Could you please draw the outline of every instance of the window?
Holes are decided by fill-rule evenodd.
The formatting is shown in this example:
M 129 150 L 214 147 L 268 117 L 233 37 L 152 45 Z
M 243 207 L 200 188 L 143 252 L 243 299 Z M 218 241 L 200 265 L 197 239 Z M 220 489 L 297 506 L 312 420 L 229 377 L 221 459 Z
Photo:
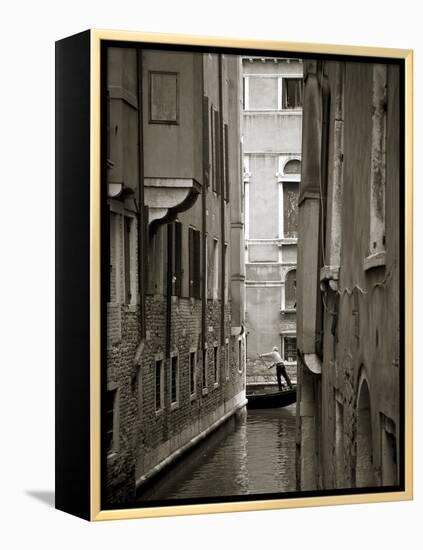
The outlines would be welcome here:
M 117 238 L 119 234 L 119 217 L 115 212 L 110 212 L 110 273 L 109 296 L 109 302 L 118 302 L 118 277 L 119 275 L 118 260 L 119 254 L 118 256 Z
M 302 78 L 283 78 L 282 95 L 282 103 L 283 109 L 298 109 L 302 107 L 303 99 L 303 82 Z
M 219 349 L 218 344 L 219 343 L 215 342 L 213 348 L 213 375 L 214 383 L 216 386 L 219 382 Z
M 250 169 L 250 158 L 247 154 L 243 158 L 243 171 L 244 193 L 244 202 L 243 200 L 244 212 L 245 226 L 244 230 L 245 234 L 245 239 L 248 240 L 249 238 L 249 213 L 250 209 L 249 204 L 249 198 L 250 176 L 251 176 Z
M 209 276 L 208 271 L 209 267 L 208 248 L 208 236 L 206 233 L 204 236 L 204 266 L 203 270 L 204 274 L 204 293 L 206 300 L 210 297 L 209 296 L 210 292 L 208 287 L 209 281 Z
M 107 454 L 111 454 L 117 450 L 118 444 L 117 421 L 118 393 L 117 388 L 106 392 L 105 400 L 104 417 L 105 427 L 104 431 L 106 443 Z
M 298 159 L 295 159 L 288 161 L 285 165 L 283 170 L 285 175 L 295 174 L 300 175 L 301 173 L 301 163 Z
M 242 341 L 240 337 L 238 340 L 238 370 L 240 374 L 243 370 L 243 365 L 242 346 Z
M 226 380 L 229 380 L 230 372 L 230 350 L 229 343 L 228 339 L 226 339 L 225 344 L 225 364 L 226 376 Z
M 149 124 L 179 124 L 179 112 L 178 73 L 174 72 L 153 71 L 149 71 Z
M 131 301 L 132 294 L 131 293 L 131 252 L 130 248 L 131 240 L 131 219 L 125 216 L 124 221 L 124 249 L 125 271 L 125 302 L 129 304 Z
M 203 393 L 207 393 L 207 379 L 208 363 L 208 359 L 207 355 L 208 351 L 206 344 L 203 349 L 202 356 L 202 385 Z
M 248 109 L 247 94 L 247 79 L 244 77 L 242 81 L 243 85 L 242 88 L 243 100 L 243 109 L 246 110 Z
M 200 271 L 201 267 L 200 260 L 201 262 L 200 237 L 200 233 L 201 232 L 189 227 L 189 296 L 192 298 L 201 299 L 201 275 Z
M 190 351 L 189 358 L 189 363 L 190 369 L 189 373 L 190 377 L 190 393 L 191 397 L 195 396 L 196 390 L 195 386 L 196 374 L 196 351 Z
M 297 232 L 298 226 L 298 197 L 299 187 L 297 182 L 283 182 L 283 220 L 284 238 L 297 238 L 298 234 Z
M 395 485 L 398 483 L 397 478 L 397 454 L 396 431 L 396 426 L 393 421 L 382 413 L 380 413 L 381 435 L 381 447 L 382 485 L 387 486 Z
M 229 201 L 229 190 L 230 186 L 229 175 L 229 141 L 228 124 L 224 124 L 224 132 L 223 136 L 224 140 L 224 195 L 227 202 Z
M 224 277 L 224 298 L 225 302 L 227 302 L 229 298 L 229 264 L 228 266 L 229 261 L 228 254 L 228 245 L 224 243 L 224 264 L 225 268 Z
M 218 110 L 211 106 L 212 132 L 212 190 L 218 194 L 221 192 L 222 176 L 223 166 L 222 168 L 221 149 L 221 131 L 220 114 Z
M 285 301 L 284 308 L 285 310 L 296 309 L 296 270 L 291 270 L 286 274 L 285 281 Z
M 278 77 L 264 77 L 252 76 L 244 83 L 248 88 L 248 105 L 245 109 L 254 110 L 277 110 L 278 106 Z
M 210 162 L 210 113 L 209 100 L 206 95 L 203 99 L 203 169 L 205 181 L 207 188 L 210 184 L 211 169 Z
M 344 469 L 344 409 L 343 405 L 339 400 L 335 398 L 335 448 L 336 470 L 336 476 L 337 488 L 343 488 L 345 479 L 344 481 L 345 476 Z
M 171 256 L 168 257 L 171 261 L 172 273 L 172 295 L 182 297 L 182 278 L 183 274 L 182 265 L 182 224 L 177 221 L 168 225 L 168 245 L 170 249 Z
M 170 388 L 171 390 L 170 395 L 171 405 L 177 404 L 178 400 L 178 396 L 179 390 L 178 386 L 179 382 L 179 360 L 178 355 L 175 354 L 171 356 Z
M 167 234 L 167 229 L 165 225 L 160 225 L 154 233 L 152 238 L 149 242 L 149 261 L 151 268 L 148 273 L 148 283 L 149 291 L 153 294 L 165 294 L 166 285 L 165 284 L 167 271 L 166 268 L 166 258 L 165 249 Z
M 217 153 L 216 146 L 216 139 L 215 122 L 214 110 L 213 106 L 210 106 L 210 122 L 211 144 L 211 170 L 210 177 L 213 191 L 216 192 L 216 157 Z
M 213 239 L 213 292 L 212 294 L 213 300 L 217 300 L 219 295 L 219 260 L 218 243 L 218 239 Z
M 135 222 L 134 218 L 127 216 L 123 216 L 124 228 L 124 281 L 125 303 L 130 304 L 134 302 L 136 297 L 135 278 L 136 273 L 135 258 L 136 257 L 134 240 L 135 236 L 134 227 Z
M 163 360 L 158 358 L 155 362 L 155 408 L 156 412 L 160 411 L 164 405 L 163 370 Z
M 292 336 L 284 336 L 283 339 L 283 355 L 284 361 L 289 362 L 297 362 L 297 355 L 296 348 L 297 350 L 296 341 L 296 337 Z

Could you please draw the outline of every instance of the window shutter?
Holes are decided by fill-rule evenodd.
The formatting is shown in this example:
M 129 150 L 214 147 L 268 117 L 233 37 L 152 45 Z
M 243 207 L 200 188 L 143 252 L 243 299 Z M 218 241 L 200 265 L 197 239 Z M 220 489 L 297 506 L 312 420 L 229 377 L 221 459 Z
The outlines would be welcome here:
M 215 182 L 216 180 L 215 186 L 215 190 L 217 194 L 221 194 L 221 141 L 220 120 L 219 111 L 215 109 L 214 114 L 214 119 L 215 141 Z
M 189 231 L 189 296 L 194 298 L 194 230 L 190 226 Z
M 125 295 L 125 303 L 129 304 L 131 301 L 131 279 L 130 266 L 131 268 L 130 259 L 130 225 L 131 221 L 128 217 L 124 217 L 124 265 Z
M 175 276 L 174 291 L 175 295 L 180 297 L 182 294 L 182 224 L 179 222 L 175 222 L 174 235 L 174 278 Z
M 216 181 L 217 183 L 216 174 L 216 157 L 217 153 L 216 144 L 216 139 L 215 116 L 215 111 L 212 105 L 210 105 L 210 117 L 211 133 L 210 131 L 211 137 L 211 172 L 212 190 L 216 192 Z
M 200 231 L 194 231 L 194 297 L 200 300 L 201 296 L 201 267 L 200 260 L 201 262 L 200 249 Z
M 142 209 L 143 218 L 142 221 L 142 227 L 143 231 L 142 236 L 142 246 L 143 250 L 138 252 L 140 253 L 139 260 L 141 264 L 141 271 L 143 279 L 144 287 L 145 292 L 147 292 L 149 285 L 149 279 L 148 275 L 149 271 L 149 222 L 148 224 L 149 216 L 149 210 L 148 206 L 143 206 Z
M 208 187 L 210 184 L 210 132 L 210 118 L 209 99 L 205 96 L 203 99 L 203 164 L 204 182 Z
M 230 183 L 229 178 L 229 141 L 228 128 L 228 124 L 224 124 L 224 185 L 225 199 L 228 203 L 229 199 L 229 187 Z

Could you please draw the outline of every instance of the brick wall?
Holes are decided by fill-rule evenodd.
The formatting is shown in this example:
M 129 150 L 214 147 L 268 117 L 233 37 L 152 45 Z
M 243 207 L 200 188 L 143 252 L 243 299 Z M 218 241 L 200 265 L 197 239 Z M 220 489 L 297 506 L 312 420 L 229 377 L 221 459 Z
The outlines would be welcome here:
M 172 297 L 172 309 L 171 352 L 178 352 L 179 362 L 179 392 L 177 404 L 170 404 L 170 359 L 165 360 L 164 393 L 164 409 L 156 414 L 155 407 L 155 373 L 154 368 L 156 354 L 164 351 L 166 320 L 166 302 L 164 296 L 155 295 L 148 297 L 146 305 L 147 315 L 147 340 L 138 379 L 138 388 L 141 404 L 138 426 L 136 478 L 140 479 L 162 460 L 187 442 L 185 433 L 192 438 L 208 426 L 201 424 L 195 425 L 199 418 L 213 417 L 213 413 L 243 389 L 243 375 L 238 370 L 237 356 L 238 348 L 230 334 L 230 305 L 226 305 L 227 330 L 225 335 L 230 345 L 230 357 L 229 378 L 226 380 L 225 348 L 220 345 L 220 319 L 221 309 L 220 302 L 209 300 L 207 310 L 206 336 L 208 365 L 207 372 L 207 389 L 203 391 L 202 382 L 201 316 L 201 300 Z M 194 348 L 197 352 L 195 395 L 191 397 L 190 388 L 190 352 Z M 218 344 L 218 364 L 219 368 L 218 383 L 214 383 L 213 350 L 216 340 Z

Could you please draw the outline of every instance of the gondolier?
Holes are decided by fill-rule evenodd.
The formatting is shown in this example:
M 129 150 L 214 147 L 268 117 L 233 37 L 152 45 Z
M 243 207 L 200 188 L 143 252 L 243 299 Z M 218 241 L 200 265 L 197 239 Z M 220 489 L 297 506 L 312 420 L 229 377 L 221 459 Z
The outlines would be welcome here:
M 281 377 L 283 376 L 290 389 L 292 389 L 292 384 L 290 379 L 287 373 L 286 368 L 280 355 L 277 346 L 274 346 L 272 351 L 267 353 L 259 354 L 259 357 L 264 358 L 269 358 L 272 360 L 272 364 L 268 367 L 269 369 L 276 365 L 276 372 L 279 390 L 282 391 L 282 384 Z

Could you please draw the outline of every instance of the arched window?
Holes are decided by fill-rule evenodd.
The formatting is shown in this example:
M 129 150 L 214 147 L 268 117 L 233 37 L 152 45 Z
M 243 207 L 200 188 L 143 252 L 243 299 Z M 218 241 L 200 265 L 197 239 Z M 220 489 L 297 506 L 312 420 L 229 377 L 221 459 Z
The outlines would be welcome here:
M 285 282 L 285 309 L 296 309 L 296 269 L 288 271 L 286 275 Z
M 356 487 L 371 487 L 375 485 L 373 462 L 372 437 L 370 399 L 369 386 L 364 379 L 360 387 L 357 405 L 357 428 L 356 443 L 357 447 L 356 466 Z
M 396 485 L 398 480 L 397 471 L 398 466 L 397 455 L 396 424 L 393 421 L 382 413 L 380 413 L 381 439 L 381 463 L 382 485 L 387 486 Z
M 284 173 L 285 175 L 292 174 L 300 174 L 301 172 L 301 162 L 298 160 L 294 159 L 287 162 L 284 168 Z

